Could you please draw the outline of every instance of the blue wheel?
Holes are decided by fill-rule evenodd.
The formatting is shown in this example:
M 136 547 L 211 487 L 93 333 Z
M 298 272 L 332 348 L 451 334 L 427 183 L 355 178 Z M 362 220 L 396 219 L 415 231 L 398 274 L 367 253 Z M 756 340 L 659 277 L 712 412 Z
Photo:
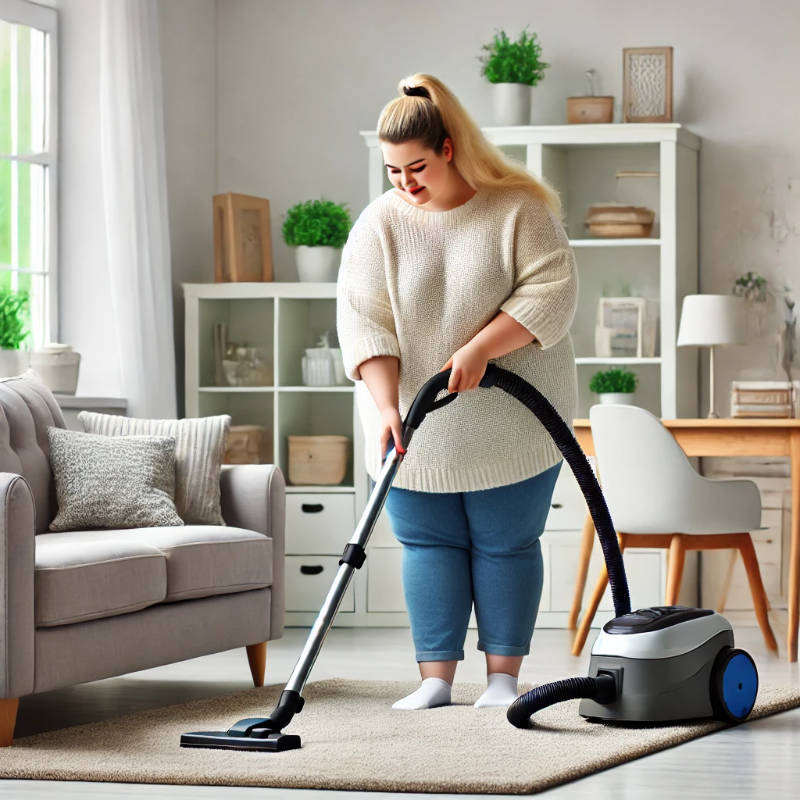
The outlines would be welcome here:
M 723 721 L 740 722 L 747 718 L 755 704 L 758 688 L 758 674 L 754 661 L 748 653 L 739 649 L 725 647 L 718 654 L 711 672 L 710 694 L 715 717 Z

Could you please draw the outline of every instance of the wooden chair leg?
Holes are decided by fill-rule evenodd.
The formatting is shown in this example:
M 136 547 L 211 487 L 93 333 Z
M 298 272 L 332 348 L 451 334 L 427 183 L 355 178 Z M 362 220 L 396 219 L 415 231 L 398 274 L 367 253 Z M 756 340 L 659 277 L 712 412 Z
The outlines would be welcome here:
M 674 534 L 671 539 L 668 558 L 668 570 L 666 592 L 666 605 L 671 606 L 677 605 L 685 560 L 685 547 L 684 536 L 681 534 Z
M 572 654 L 576 656 L 580 655 L 587 637 L 593 620 L 608 583 L 608 574 L 604 564 L 591 598 L 585 610 L 573 641 Z
M 19 702 L 19 698 L 0 698 L 0 747 L 12 746 L 13 737 Z
M 778 650 L 777 644 L 768 619 L 767 608 L 768 604 L 753 543 L 749 534 L 743 534 L 739 548 L 747 574 L 757 620 L 765 640 L 768 649 L 777 654 Z
M 717 606 L 717 612 L 723 614 L 734 570 L 739 551 L 735 549 L 729 551 L 730 555 L 729 560 L 720 589 Z
M 583 527 L 572 605 L 567 626 L 569 630 L 576 630 L 582 604 L 587 575 L 594 543 L 595 529 L 591 515 L 587 512 Z
M 246 646 L 248 660 L 253 681 L 255 687 L 260 687 L 264 685 L 265 667 L 266 663 L 267 643 L 262 641 L 261 643 Z
M 606 566 L 604 564 L 591 598 L 582 618 L 579 628 L 574 638 L 572 650 L 572 655 L 580 655 L 589 632 L 594 617 L 601 601 L 606 588 L 608 584 L 608 574 Z M 618 533 L 618 540 L 621 553 L 624 553 L 628 534 Z

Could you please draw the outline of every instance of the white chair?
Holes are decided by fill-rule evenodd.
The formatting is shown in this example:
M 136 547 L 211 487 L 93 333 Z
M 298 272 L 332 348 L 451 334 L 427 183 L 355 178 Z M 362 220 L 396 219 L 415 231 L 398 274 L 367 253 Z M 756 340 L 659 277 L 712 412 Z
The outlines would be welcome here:
M 677 604 L 686 550 L 735 549 L 741 554 L 747 574 L 757 619 L 768 648 L 777 653 L 777 645 L 767 617 L 768 604 L 750 532 L 761 527 L 761 500 L 758 487 L 749 480 L 714 480 L 703 477 L 695 471 L 684 452 L 658 418 L 645 409 L 636 406 L 604 404 L 590 408 L 590 419 L 599 479 L 623 551 L 632 547 L 669 547 L 666 605 Z M 579 626 L 573 645 L 573 655 L 580 654 L 609 578 L 604 568 Z

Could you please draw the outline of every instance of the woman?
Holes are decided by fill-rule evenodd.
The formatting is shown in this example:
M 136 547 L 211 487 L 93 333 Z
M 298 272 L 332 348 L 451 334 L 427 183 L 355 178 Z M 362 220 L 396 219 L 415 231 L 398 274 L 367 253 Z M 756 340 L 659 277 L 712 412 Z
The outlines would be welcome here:
M 573 419 L 577 394 L 574 356 L 569 331 L 577 300 L 577 275 L 555 193 L 489 143 L 452 93 L 435 77 L 418 74 L 399 82 L 399 95 L 382 110 L 377 132 L 392 188 L 367 206 L 355 223 L 343 251 L 337 291 L 337 327 L 347 375 L 356 382 L 356 399 L 366 443 L 365 466 L 375 480 L 390 441 L 403 458 L 385 504 L 394 534 L 403 546 L 403 587 L 423 684 L 392 707 L 406 710 L 448 705 L 457 662 L 464 659 L 463 646 L 473 602 L 478 626 L 478 649 L 485 651 L 488 687 L 475 706 L 506 706 L 517 697 L 520 666 L 529 649 L 542 589 L 543 569 L 540 542 L 561 460 L 559 451 L 537 419 L 515 399 L 498 390 L 475 391 L 490 359 L 536 385 L 566 421 Z M 405 454 L 401 422 L 420 387 L 437 371 L 452 368 L 447 391 L 462 393 L 456 402 L 427 416 Z

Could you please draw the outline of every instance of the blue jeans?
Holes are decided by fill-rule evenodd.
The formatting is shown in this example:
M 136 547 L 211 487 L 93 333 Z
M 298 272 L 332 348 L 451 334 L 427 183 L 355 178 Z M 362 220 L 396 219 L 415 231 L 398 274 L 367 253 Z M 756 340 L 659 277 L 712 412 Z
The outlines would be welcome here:
M 465 639 L 473 602 L 478 626 L 478 649 L 491 654 L 518 656 L 528 654 L 542 591 L 543 566 L 540 542 L 561 463 L 525 481 L 486 490 L 449 493 L 428 493 L 391 487 L 385 505 L 395 537 L 403 544 L 402 571 L 404 592 L 418 662 L 463 660 Z

